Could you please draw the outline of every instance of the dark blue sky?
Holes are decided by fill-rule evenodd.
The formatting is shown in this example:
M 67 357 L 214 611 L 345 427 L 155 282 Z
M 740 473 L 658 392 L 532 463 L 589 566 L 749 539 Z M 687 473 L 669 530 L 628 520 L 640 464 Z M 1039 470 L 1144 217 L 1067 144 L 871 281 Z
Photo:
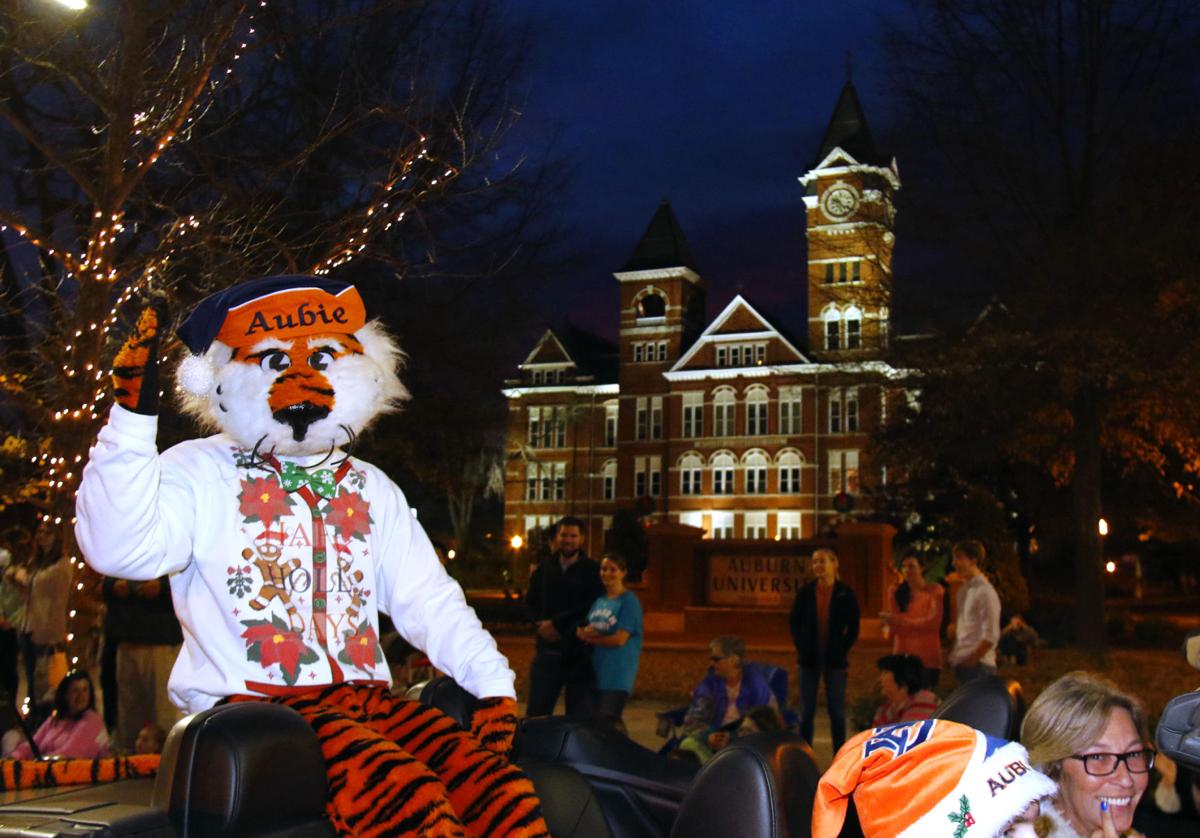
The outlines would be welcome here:
M 564 316 L 613 338 L 617 329 L 616 282 L 610 275 L 625 261 L 662 197 L 669 197 L 709 285 L 708 306 L 711 317 L 739 290 L 783 321 L 792 321 L 803 298 L 803 207 L 798 179 L 810 165 L 846 75 L 847 50 L 853 53 L 854 79 L 878 142 L 886 149 L 886 103 L 881 99 L 877 43 L 880 13 L 904 7 L 900 0 L 841 0 L 834 2 L 759 0 L 751 2 L 607 0 L 571 5 L 522 0 L 504 6 L 513 16 L 532 25 L 535 33 L 528 96 L 517 140 L 534 144 L 551 136 L 571 162 L 573 181 L 561 204 L 572 247 L 582 255 L 580 267 L 565 272 L 542 299 L 547 323 L 558 324 Z

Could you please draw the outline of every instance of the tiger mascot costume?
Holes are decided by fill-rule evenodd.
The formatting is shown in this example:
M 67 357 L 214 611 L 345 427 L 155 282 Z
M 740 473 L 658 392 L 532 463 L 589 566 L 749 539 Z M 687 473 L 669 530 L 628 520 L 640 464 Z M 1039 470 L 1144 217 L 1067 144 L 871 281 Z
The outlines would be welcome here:
M 147 307 L 114 363 L 115 403 L 85 468 L 77 502 L 76 536 L 89 565 L 104 574 L 137 581 L 168 575 L 185 642 L 168 682 L 173 702 L 193 713 L 225 701 L 266 700 L 293 707 L 315 728 L 326 761 L 330 796 L 328 814 L 340 835 L 539 836 L 548 834 L 532 784 L 507 758 L 516 726 L 514 674 L 453 580 L 447 575 L 401 491 L 382 471 L 344 452 L 376 418 L 408 397 L 396 373 L 402 354 L 377 321 L 368 322 L 359 293 L 348 283 L 310 276 L 273 276 L 240 284 L 202 300 L 179 328 L 179 337 L 191 351 L 177 374 L 186 411 L 219 432 L 157 453 L 159 312 Z M 378 633 L 378 612 L 389 613 L 400 633 L 480 700 L 468 732 L 437 709 L 393 696 Z

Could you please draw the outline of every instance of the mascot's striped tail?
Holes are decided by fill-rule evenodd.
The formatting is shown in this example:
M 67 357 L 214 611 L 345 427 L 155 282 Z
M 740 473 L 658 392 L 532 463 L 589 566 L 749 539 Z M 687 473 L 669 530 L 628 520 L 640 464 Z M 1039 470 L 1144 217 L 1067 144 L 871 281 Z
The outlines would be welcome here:
M 156 754 L 92 759 L 27 760 L 0 759 L 0 791 L 48 787 L 104 783 L 122 779 L 149 777 L 156 775 L 162 756 Z
M 115 402 L 130 410 L 145 415 L 157 415 L 159 405 L 158 356 L 160 327 L 165 319 L 158 308 L 149 305 L 141 311 L 136 325 L 114 359 L 112 374 Z

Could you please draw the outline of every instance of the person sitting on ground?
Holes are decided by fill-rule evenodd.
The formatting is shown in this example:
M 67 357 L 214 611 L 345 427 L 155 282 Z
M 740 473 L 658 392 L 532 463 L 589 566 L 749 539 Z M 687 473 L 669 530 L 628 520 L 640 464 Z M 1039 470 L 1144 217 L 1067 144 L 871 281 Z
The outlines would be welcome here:
M 135 740 L 134 753 L 140 755 L 161 754 L 165 743 L 166 733 L 161 727 L 149 721 L 139 731 Z
M 84 670 L 73 670 L 64 677 L 56 689 L 53 715 L 40 726 L 34 735 L 34 741 L 41 755 L 85 759 L 94 759 L 108 756 L 110 750 L 108 734 L 101 717 L 95 710 L 95 698 L 91 678 Z M 32 759 L 34 755 L 28 742 L 22 742 L 13 750 L 12 757 L 16 759 Z
M 726 747 L 738 738 L 762 732 L 780 731 L 785 727 L 783 718 L 776 708 L 764 705 L 749 709 L 741 719 L 714 731 L 704 730 L 685 737 L 679 745 L 679 751 L 693 754 L 700 764 L 706 763 L 720 750 Z
M 1033 651 L 1040 639 L 1037 631 L 1024 620 L 1020 613 L 1014 614 L 1002 631 L 998 645 L 998 653 L 1001 658 L 1022 667 L 1031 660 Z
M 1021 739 L 1034 766 L 1055 780 L 1059 786 L 1051 805 L 1043 806 L 1038 832 L 1044 838 L 1087 838 L 1091 836 L 1130 835 L 1135 810 L 1147 787 L 1156 754 L 1150 746 L 1145 712 L 1140 701 L 1104 678 L 1080 670 L 1066 674 L 1049 685 L 1031 704 L 1021 726 Z
M 921 659 L 913 655 L 892 654 L 878 658 L 877 665 L 880 673 L 879 684 L 884 699 L 873 718 L 872 727 L 878 727 L 898 722 L 917 721 L 930 718 L 938 703 L 936 695 L 927 689 L 922 689 L 923 671 Z
M 715 729 L 739 720 L 753 707 L 765 705 L 779 709 L 778 701 L 764 675 L 758 668 L 744 666 L 745 642 L 738 636 L 717 636 L 710 644 L 710 666 L 704 678 L 695 689 L 692 696 L 692 705 L 705 698 L 711 703 L 712 709 L 708 727 Z

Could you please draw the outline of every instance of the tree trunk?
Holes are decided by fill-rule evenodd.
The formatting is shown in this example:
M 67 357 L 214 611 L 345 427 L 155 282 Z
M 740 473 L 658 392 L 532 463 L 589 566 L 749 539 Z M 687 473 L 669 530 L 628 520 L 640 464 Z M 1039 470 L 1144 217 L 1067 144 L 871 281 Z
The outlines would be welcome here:
M 1071 487 L 1074 524 L 1075 590 L 1074 620 L 1076 643 L 1082 649 L 1103 654 L 1106 646 L 1106 631 L 1102 542 L 1098 530 L 1098 522 L 1101 516 L 1101 458 L 1099 410 L 1094 393 L 1086 392 L 1076 398 L 1073 405 L 1074 429 L 1072 439 L 1075 465 Z

